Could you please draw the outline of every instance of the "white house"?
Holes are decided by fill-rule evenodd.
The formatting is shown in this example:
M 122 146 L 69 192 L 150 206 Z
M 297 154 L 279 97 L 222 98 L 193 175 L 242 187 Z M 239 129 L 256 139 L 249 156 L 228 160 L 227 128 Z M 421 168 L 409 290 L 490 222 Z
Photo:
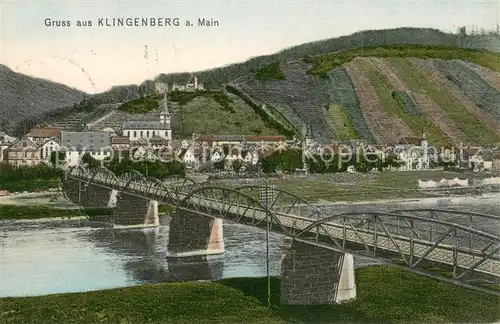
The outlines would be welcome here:
M 178 160 L 186 164 L 186 167 L 190 167 L 191 168 L 195 167 L 198 163 L 199 162 L 195 155 L 195 153 L 192 147 L 188 147 L 190 148 L 180 148 L 177 153 L 176 155 Z
M 17 138 L 9 136 L 4 132 L 0 132 L 0 163 L 4 161 L 4 155 L 6 160 L 7 156 L 7 151 L 10 146 L 17 140 Z
M 468 167 L 476 171 L 491 171 L 493 168 L 493 152 L 490 150 L 473 149 L 469 149 L 464 152 L 464 156 L 468 161 Z
M 102 160 L 112 157 L 113 151 L 111 145 L 111 134 L 108 132 L 69 132 L 63 131 L 61 134 L 61 149 L 66 150 L 66 161 L 68 167 L 77 166 L 81 163 L 81 159 L 84 154 L 88 153 L 97 160 Z
M 160 120 L 158 121 L 151 120 L 131 121 L 124 121 L 122 128 L 122 136 L 128 137 L 130 141 L 136 141 L 140 139 L 151 139 L 155 137 L 160 137 L 166 139 L 169 143 L 172 139 L 171 126 L 171 116 L 168 109 L 168 105 L 167 94 L 165 93 L 164 103 L 164 107 L 160 115 Z
M 52 153 L 58 151 L 61 147 L 57 138 L 52 138 L 50 139 L 46 139 L 40 146 L 41 153 L 40 156 L 43 161 L 50 161 L 50 160 Z
M 424 133 L 421 138 L 415 137 L 405 137 L 400 140 L 398 144 L 395 145 L 394 149 L 394 153 L 398 156 L 399 160 L 404 162 L 404 165 L 402 166 L 402 170 L 407 171 L 430 169 L 429 147 L 428 142 Z
M 244 155 L 243 160 L 246 164 L 251 165 L 256 165 L 259 161 L 259 155 L 257 151 L 255 150 L 250 150 L 245 152 Z

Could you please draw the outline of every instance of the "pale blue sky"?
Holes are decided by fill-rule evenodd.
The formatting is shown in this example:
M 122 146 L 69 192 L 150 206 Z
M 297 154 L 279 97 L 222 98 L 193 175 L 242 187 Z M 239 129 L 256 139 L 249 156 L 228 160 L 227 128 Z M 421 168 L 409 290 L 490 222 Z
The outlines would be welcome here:
M 245 60 L 250 57 L 265 54 L 270 54 L 284 48 L 306 42 L 344 35 L 367 29 L 395 28 L 403 26 L 436 28 L 454 32 L 459 25 L 493 28 L 497 22 L 498 12 L 498 1 L 432 1 L 428 0 L 406 1 L 364 1 L 360 0 L 340 1 L 176 1 L 22 1 L 0 0 L 1 16 L 0 62 L 19 72 L 60 82 L 91 93 L 104 91 L 114 85 L 139 83 L 160 73 L 194 71 L 215 67 Z M 100 17 L 180 17 L 181 27 L 76 27 L 76 20 L 92 20 L 95 24 Z M 189 19 L 194 21 L 199 17 L 213 17 L 220 22 L 219 28 L 184 27 L 184 20 Z M 55 20 L 72 20 L 72 27 L 47 27 L 43 24 L 46 17 Z M 148 48 L 148 60 L 144 59 L 145 44 Z

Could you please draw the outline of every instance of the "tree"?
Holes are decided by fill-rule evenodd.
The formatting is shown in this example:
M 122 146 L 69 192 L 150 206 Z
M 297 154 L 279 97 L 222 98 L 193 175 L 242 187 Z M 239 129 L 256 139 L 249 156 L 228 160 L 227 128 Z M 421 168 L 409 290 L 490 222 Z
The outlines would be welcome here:
M 58 167 L 63 163 L 65 162 L 66 158 L 66 151 L 53 151 L 52 153 L 51 151 L 50 162 L 53 167 Z
M 88 152 L 84 154 L 81 159 L 83 165 L 90 170 L 96 169 L 100 167 L 100 162 L 95 159 L 94 159 Z
M 214 166 L 215 169 L 220 170 L 224 170 L 225 168 L 225 162 L 222 158 L 220 161 L 214 162 L 213 166 Z
M 184 177 L 186 173 L 186 169 L 185 165 L 182 162 L 174 160 L 172 161 L 166 163 L 166 164 L 168 168 L 168 175 L 173 176 L 179 176 Z
M 243 166 L 243 161 L 240 160 L 240 159 L 236 159 L 232 161 L 231 166 L 234 171 L 238 173 Z

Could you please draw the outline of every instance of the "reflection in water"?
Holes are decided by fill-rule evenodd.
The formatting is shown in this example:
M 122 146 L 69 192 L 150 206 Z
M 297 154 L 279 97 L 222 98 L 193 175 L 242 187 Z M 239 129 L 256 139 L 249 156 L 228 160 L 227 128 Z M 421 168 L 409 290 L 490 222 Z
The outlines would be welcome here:
M 220 278 L 262 276 L 266 276 L 266 250 L 265 231 L 240 224 L 224 223 L 224 236 L 226 251 L 224 255 L 183 259 L 167 259 L 168 227 L 162 226 L 154 229 L 120 230 L 91 228 L 87 225 L 76 222 L 60 223 L 26 222 L 0 222 L 0 297 L 11 296 L 41 295 L 45 294 L 115 288 L 145 283 L 187 280 L 215 280 Z M 279 247 L 282 235 L 270 233 L 270 275 L 279 275 L 281 255 Z M 356 267 L 375 262 L 373 260 L 356 258 Z

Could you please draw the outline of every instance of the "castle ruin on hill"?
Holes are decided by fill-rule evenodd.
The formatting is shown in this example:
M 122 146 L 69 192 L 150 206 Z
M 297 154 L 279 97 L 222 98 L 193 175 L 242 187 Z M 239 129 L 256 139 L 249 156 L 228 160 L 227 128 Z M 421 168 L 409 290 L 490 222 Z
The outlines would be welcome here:
M 192 78 L 184 85 L 175 83 L 172 86 L 171 90 L 174 91 L 176 90 L 181 91 L 188 91 L 186 92 L 194 91 L 198 90 L 201 91 L 205 90 L 204 84 L 198 81 L 198 79 L 196 75 Z M 157 93 L 161 93 L 168 92 L 169 88 L 167 83 L 160 82 L 156 82 L 155 86 L 156 88 Z

